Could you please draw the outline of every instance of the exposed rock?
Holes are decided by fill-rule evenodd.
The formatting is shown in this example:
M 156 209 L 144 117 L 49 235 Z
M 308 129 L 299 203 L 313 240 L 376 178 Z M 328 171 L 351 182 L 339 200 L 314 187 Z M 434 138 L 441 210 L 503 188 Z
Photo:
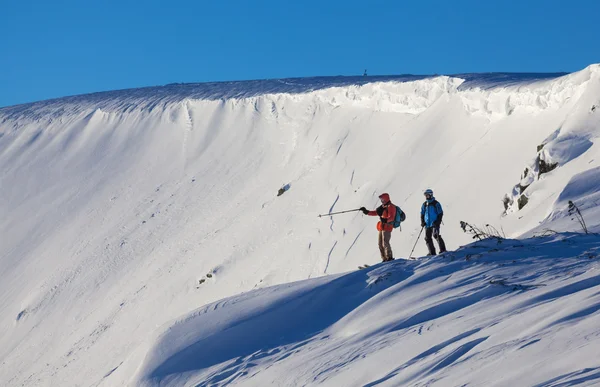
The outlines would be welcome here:
M 523 195 L 521 195 L 518 200 L 517 202 L 518 204 L 518 209 L 520 210 L 528 203 L 528 199 L 527 196 Z
M 539 167 L 538 178 L 543 174 L 547 173 L 555 169 L 558 165 L 558 163 L 547 163 L 543 160 L 539 158 Z
M 504 206 L 505 212 L 507 211 L 510 205 L 512 205 L 512 201 L 508 195 L 505 195 L 502 201 Z
M 523 193 L 527 188 L 531 184 L 526 185 L 518 184 L 517 187 L 518 185 L 519 193 L 522 194 L 523 194 Z
M 284 193 L 290 189 L 290 184 L 285 184 L 285 185 L 281 187 L 278 191 L 277 196 L 280 196 Z

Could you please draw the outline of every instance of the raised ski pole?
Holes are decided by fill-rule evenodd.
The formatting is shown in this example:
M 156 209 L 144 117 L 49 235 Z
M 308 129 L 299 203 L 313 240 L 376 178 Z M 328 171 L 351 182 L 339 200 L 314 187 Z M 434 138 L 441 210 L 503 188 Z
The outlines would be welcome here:
M 352 212 L 360 211 L 360 209 L 352 209 L 354 210 L 349 210 L 337 212 L 325 214 L 321 214 L 317 216 L 319 217 L 328 216 L 340 214 L 351 212 Z
M 419 241 L 421 235 L 424 228 L 425 227 L 422 227 L 416 241 L 414 247 L 413 245 L 413 249 L 412 249 L 410 254 L 409 255 L 409 259 L 412 258 L 412 254 L 414 251 L 418 242 L 418 239 Z

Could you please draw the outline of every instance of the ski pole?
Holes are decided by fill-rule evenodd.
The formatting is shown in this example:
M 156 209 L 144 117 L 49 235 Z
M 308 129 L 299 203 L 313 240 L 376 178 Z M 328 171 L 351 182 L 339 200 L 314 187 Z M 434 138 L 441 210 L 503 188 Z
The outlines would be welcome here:
M 412 252 L 413 253 L 415 249 L 419 239 L 420 239 L 420 237 L 424 228 L 425 227 L 422 227 L 416 241 L 414 247 L 413 245 L 413 249 L 412 249 L 410 254 L 409 255 L 409 260 L 412 256 Z
M 334 215 L 338 214 L 342 214 L 344 213 L 360 211 L 360 209 L 352 209 L 354 210 L 349 210 L 337 212 L 325 214 L 322 214 L 318 215 L 318 217 Z

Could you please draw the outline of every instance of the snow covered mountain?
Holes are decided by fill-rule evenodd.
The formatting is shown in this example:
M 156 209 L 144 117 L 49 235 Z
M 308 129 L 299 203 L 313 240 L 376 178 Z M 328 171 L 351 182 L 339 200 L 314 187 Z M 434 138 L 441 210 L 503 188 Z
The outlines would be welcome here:
M 483 384 L 485 371 L 501 386 L 523 379 L 526 384 L 565 385 L 577 380 L 592 384 L 598 380 L 597 339 L 599 287 L 596 238 L 562 233 L 582 230 L 566 211 L 569 200 L 577 203 L 591 232 L 600 230 L 598 147 L 595 143 L 600 134 L 600 64 L 572 74 L 473 74 L 448 76 L 344 77 L 178 85 L 83 95 L 0 109 L 0 324 L 4 327 L 0 342 L 0 385 L 104 385 L 245 383 L 258 386 L 277 379 L 283 386 L 328 383 L 332 385 L 423 384 L 439 381 L 439 385 Z M 491 225 L 512 238 L 560 232 L 559 236 L 505 242 L 500 248 L 481 243 L 463 248 L 441 260 L 395 263 L 345 275 L 360 264 L 379 262 L 374 219 L 355 213 L 319 218 L 319 214 L 376 205 L 378 194 L 385 191 L 409 215 L 400 232 L 394 231 L 392 245 L 396 258 L 407 258 L 420 230 L 418 215 L 424 188 L 433 188 L 445 211 L 443 233 L 451 251 L 471 242 L 457 224 L 462 220 L 481 226 Z M 540 374 L 532 375 L 515 365 L 535 360 Z M 511 332 L 522 315 L 524 333 Z M 426 252 L 421 240 L 415 255 Z M 471 260 L 479 247 L 486 253 Z
M 600 308 L 600 237 L 569 234 L 525 240 L 492 240 L 476 243 L 439 258 L 420 261 L 402 260 L 365 270 L 262 289 L 209 304 L 184 316 L 158 335 L 133 383 L 137 385 L 278 385 L 383 386 L 428 385 L 452 386 L 473 385 L 481 386 L 596 385 L 600 382 L 600 361 L 598 355 Z

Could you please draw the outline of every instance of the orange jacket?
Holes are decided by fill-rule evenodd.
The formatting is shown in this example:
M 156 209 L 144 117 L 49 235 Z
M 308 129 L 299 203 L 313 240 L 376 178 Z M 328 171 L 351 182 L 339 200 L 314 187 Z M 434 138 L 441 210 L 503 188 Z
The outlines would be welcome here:
M 378 209 L 383 209 L 382 215 L 379 217 L 386 221 L 383 224 L 380 220 L 377 224 L 377 231 L 393 231 L 393 222 L 395 218 L 396 214 L 396 208 L 394 204 L 390 201 L 385 205 L 380 206 Z M 376 209 L 375 211 L 369 211 L 368 214 L 370 216 L 379 216 Z

